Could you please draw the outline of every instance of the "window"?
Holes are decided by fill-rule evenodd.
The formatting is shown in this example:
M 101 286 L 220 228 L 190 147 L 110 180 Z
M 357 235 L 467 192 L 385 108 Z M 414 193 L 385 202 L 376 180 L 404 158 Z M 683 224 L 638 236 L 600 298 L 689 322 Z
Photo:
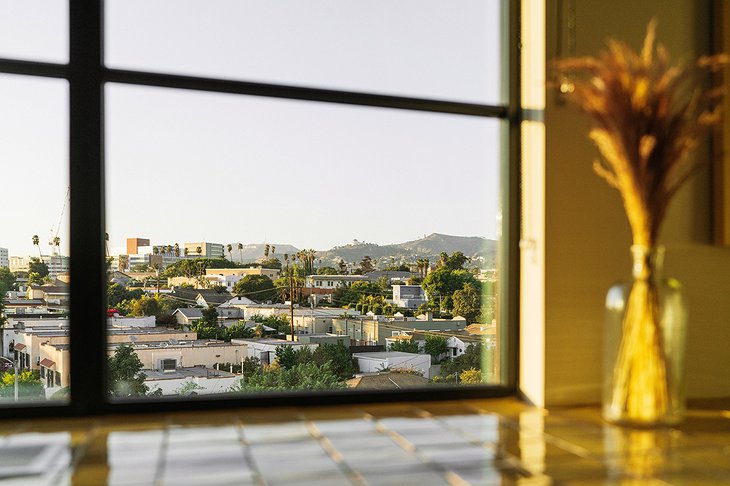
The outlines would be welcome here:
M 371 4 L 348 7 L 363 10 L 328 26 L 321 39 L 305 34 L 296 42 L 241 42 L 240 60 L 200 47 L 205 39 L 187 36 L 206 29 L 188 29 L 159 36 L 159 25 L 177 6 L 161 2 L 152 8 L 145 2 L 108 0 L 104 19 L 101 5 L 70 3 L 68 65 L 55 53 L 40 63 L 32 53 L 20 53 L 23 63 L 0 58 L 0 72 L 32 76 L 68 84 L 70 191 L 70 252 L 74 258 L 70 270 L 70 344 L 57 344 L 57 366 L 71 366 L 69 373 L 54 372 L 56 387 L 69 376 L 71 401 L 45 410 L 91 413 L 143 409 L 241 405 L 241 398 L 191 401 L 116 402 L 108 400 L 106 389 L 107 328 L 81 324 L 104 321 L 107 264 L 132 273 L 149 299 L 168 291 L 159 276 L 167 262 L 190 261 L 214 254 L 242 264 L 248 249 L 244 242 L 228 245 L 194 232 L 173 236 L 159 233 L 149 242 L 147 233 L 162 231 L 186 212 L 176 201 L 211 202 L 203 186 L 235 179 L 226 170 L 254 163 L 281 187 L 301 190 L 299 201 L 314 201 L 309 197 L 318 187 L 332 190 L 336 204 L 299 207 L 299 217 L 284 220 L 301 235 L 321 235 L 319 224 L 342 230 L 340 245 L 394 212 L 380 201 L 399 207 L 423 191 L 415 210 L 404 212 L 400 227 L 365 236 L 382 246 L 409 239 L 404 230 L 419 232 L 430 219 L 453 228 L 472 228 L 476 208 L 484 209 L 488 193 L 495 217 L 499 206 L 504 210 L 500 225 L 493 224 L 494 252 L 514 248 L 516 220 L 510 206 L 515 199 L 517 86 L 503 81 L 516 73 L 516 2 L 471 2 L 482 14 L 474 16 L 436 1 L 399 0 L 389 19 L 375 14 L 379 35 L 361 28 L 363 16 L 380 10 Z M 268 5 L 255 15 L 241 11 L 230 17 L 246 20 L 243 36 L 286 38 L 287 22 L 299 22 L 302 16 L 273 16 Z M 504 259 L 499 271 L 501 293 L 487 290 L 490 307 L 500 306 L 503 353 L 509 346 L 509 312 L 514 306 L 513 258 Z M 177 341 L 173 332 L 166 341 L 139 342 L 140 331 L 125 344 L 137 350 L 144 369 L 152 369 L 153 349 L 183 346 L 210 349 L 219 354 L 236 343 Z M 512 393 L 514 354 L 507 359 L 497 355 L 492 388 L 471 388 L 450 392 L 450 397 Z M 377 316 L 397 314 L 385 295 L 359 302 L 360 277 L 341 278 L 340 291 L 353 295 L 350 310 L 358 303 Z M 314 264 L 283 238 L 282 244 L 268 244 L 255 258 L 283 258 L 282 273 Z M 352 275 L 408 264 L 364 254 L 354 261 L 332 260 L 332 268 Z M 380 341 L 377 321 L 336 323 L 332 325 L 338 335 L 350 335 L 357 347 Z M 453 318 L 454 295 L 431 291 L 431 308 Z M 333 395 L 357 401 L 357 392 L 319 395 L 285 395 L 285 400 L 315 403 Z M 427 312 L 424 319 L 402 324 L 405 332 L 415 325 L 428 334 L 444 328 Z M 276 358 L 272 347 L 262 350 L 249 343 L 236 351 L 270 362 Z M 305 293 L 280 281 L 266 303 L 287 295 L 290 301 Z M 244 212 L 228 206 L 213 224 L 222 229 Z M 247 200 L 272 193 L 271 184 L 247 185 Z M 472 59 L 492 56 L 495 64 L 465 62 L 464 45 L 473 46 Z M 158 207 L 163 183 L 177 192 L 164 199 L 172 211 Z M 156 219 L 134 218 L 128 207 L 147 208 Z M 392 180 L 393 166 L 405 167 L 410 179 Z M 191 228 L 211 215 L 191 213 L 185 220 Z M 187 13 L 194 22 L 203 22 L 196 9 L 211 9 L 205 1 Z M 408 397 L 432 397 L 433 389 L 409 392 Z M 180 293 L 178 302 L 194 303 L 198 296 Z M 229 142 L 244 138 L 248 145 L 232 151 Z M 497 281 L 485 274 L 484 289 L 496 289 Z M 194 357 L 173 361 L 176 367 L 199 362 Z M 267 296 L 263 289 L 243 292 L 242 297 Z M 422 272 L 421 279 L 436 267 L 436 255 Z M 231 43 L 225 34 L 215 38 L 219 48 Z M 246 403 L 259 404 L 271 399 L 252 395 Z M 358 251 L 373 244 L 355 241 L 350 245 Z M 414 8 L 428 21 L 413 23 Z M 411 37 L 395 41 L 408 24 Z M 510 38 L 510 56 L 500 43 L 502 38 Z M 100 64 L 103 39 L 106 43 L 106 65 Z M 448 217 L 439 213 L 445 205 L 456 209 Z M 185 278 L 205 281 L 204 271 Z M 236 2 L 221 2 L 220 7 L 241 8 Z M 175 177 L 187 177 L 187 185 L 175 184 Z M 133 255 L 147 258 L 129 267 Z M 157 155 L 157 162 L 133 164 Z M 139 35 L 124 37 L 131 25 Z M 205 292 L 201 301 L 217 305 Z M 355 173 L 361 167 L 371 168 L 373 173 Z M 323 8 L 324 2 L 315 2 L 307 8 Z M 467 160 L 481 160 L 483 164 L 463 164 Z M 275 201 L 260 205 L 271 211 Z M 154 196 L 154 206 L 147 205 L 147 196 Z M 488 177 L 484 162 L 492 163 Z M 480 189 L 469 185 L 484 180 Z M 126 247 L 115 255 L 113 246 Z M 446 35 L 456 27 L 459 35 Z

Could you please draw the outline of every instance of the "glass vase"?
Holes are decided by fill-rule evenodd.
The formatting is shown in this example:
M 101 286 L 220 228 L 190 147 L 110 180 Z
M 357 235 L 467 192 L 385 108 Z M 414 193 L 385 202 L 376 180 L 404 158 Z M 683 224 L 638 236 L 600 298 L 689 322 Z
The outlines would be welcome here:
M 603 412 L 604 419 L 612 423 L 640 427 L 670 426 L 682 421 L 685 411 L 684 379 L 687 307 L 681 284 L 674 279 L 663 277 L 664 247 L 649 248 L 635 245 L 631 247 L 633 262 L 633 277 L 631 281 L 614 285 L 608 292 L 606 299 L 606 322 L 604 340 L 604 367 Z

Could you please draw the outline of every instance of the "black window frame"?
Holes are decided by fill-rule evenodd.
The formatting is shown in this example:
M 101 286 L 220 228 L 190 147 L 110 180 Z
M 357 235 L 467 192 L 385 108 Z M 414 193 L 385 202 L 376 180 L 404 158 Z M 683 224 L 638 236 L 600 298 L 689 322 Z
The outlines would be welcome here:
M 0 58 L 0 73 L 35 76 L 67 80 L 69 96 L 69 134 L 71 294 L 70 303 L 70 401 L 0 405 L 4 417 L 80 416 L 117 413 L 160 412 L 265 406 L 293 406 L 402 401 L 504 397 L 517 394 L 518 345 L 518 266 L 520 143 L 520 0 L 504 0 L 503 82 L 508 90 L 507 105 L 490 105 L 244 81 L 107 68 L 104 64 L 104 0 L 69 0 L 69 62 L 64 64 Z M 421 389 L 375 392 L 352 391 L 305 393 L 266 393 L 244 396 L 230 394 L 195 398 L 156 398 L 149 400 L 111 400 L 106 391 L 106 365 L 107 361 L 104 166 L 104 87 L 107 82 L 156 87 L 235 94 L 462 115 L 504 120 L 508 156 L 503 158 L 501 188 L 503 192 L 500 249 L 500 320 L 507 349 L 500 353 L 501 384 L 472 387 L 447 387 L 440 393 L 432 389 Z

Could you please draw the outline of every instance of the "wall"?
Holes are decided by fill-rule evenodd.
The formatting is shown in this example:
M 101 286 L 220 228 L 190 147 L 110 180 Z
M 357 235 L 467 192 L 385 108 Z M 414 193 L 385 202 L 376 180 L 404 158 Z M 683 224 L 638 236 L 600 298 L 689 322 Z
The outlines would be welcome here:
M 523 321 L 527 309 L 532 320 L 523 324 L 538 330 L 542 323 L 544 334 L 530 337 L 532 343 L 544 340 L 544 368 L 544 397 L 540 397 L 539 383 L 534 383 L 536 402 L 548 405 L 598 402 L 600 398 L 603 301 L 606 291 L 612 283 L 629 275 L 630 234 L 618 194 L 592 173 L 591 164 L 597 152 L 587 139 L 588 120 L 571 108 L 557 104 L 556 94 L 548 89 L 546 93 L 544 186 L 540 187 L 540 178 L 535 181 L 537 193 L 544 189 L 544 205 L 534 203 L 524 208 L 544 218 L 544 231 L 536 224 L 528 225 L 537 246 L 535 253 L 523 251 L 522 260 L 528 271 L 523 274 Z M 708 168 L 700 173 L 680 191 L 672 204 L 660 240 L 667 246 L 666 271 L 685 285 L 690 305 L 690 319 L 687 365 L 688 393 L 690 397 L 730 396 L 730 356 L 724 345 L 730 337 L 727 320 L 730 315 L 730 299 L 725 298 L 730 289 L 730 249 L 712 246 L 711 222 L 712 218 L 711 175 Z M 708 51 L 710 44 L 710 1 L 662 0 L 629 1 L 580 0 L 576 2 L 576 50 L 578 55 L 599 53 L 609 35 L 639 48 L 649 19 L 654 16 L 659 20 L 658 38 L 676 59 L 689 59 Z M 548 0 L 546 14 L 547 39 L 546 56 L 549 64 L 556 51 L 557 0 Z M 709 160 L 708 144 L 696 156 Z M 529 259 L 541 261 L 534 270 L 529 268 Z M 524 291 L 531 287 L 537 290 L 536 296 Z M 522 380 L 537 380 L 533 373 Z

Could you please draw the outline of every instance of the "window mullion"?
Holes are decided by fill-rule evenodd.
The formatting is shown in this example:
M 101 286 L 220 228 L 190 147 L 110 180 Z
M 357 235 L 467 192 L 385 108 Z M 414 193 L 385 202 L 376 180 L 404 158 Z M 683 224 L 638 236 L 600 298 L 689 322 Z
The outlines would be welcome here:
M 103 120 L 102 49 L 102 0 L 92 1 L 70 0 L 69 113 L 70 182 L 71 190 L 70 218 L 71 222 L 70 244 L 72 261 L 71 270 L 70 330 L 71 390 L 72 407 L 79 413 L 97 413 L 106 407 L 105 378 L 106 354 L 105 292 L 106 276 L 104 247 Z

